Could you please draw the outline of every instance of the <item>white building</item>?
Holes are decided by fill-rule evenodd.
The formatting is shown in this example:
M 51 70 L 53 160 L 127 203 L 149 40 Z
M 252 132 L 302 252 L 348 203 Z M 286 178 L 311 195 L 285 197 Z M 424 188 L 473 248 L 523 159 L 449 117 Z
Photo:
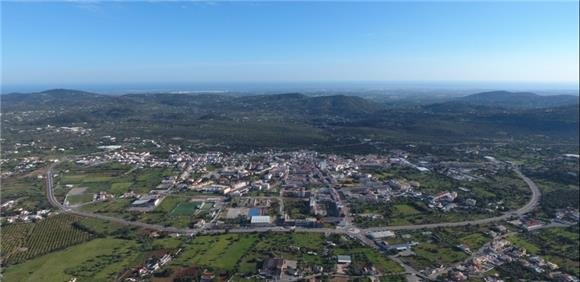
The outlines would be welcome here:
M 251 224 L 270 224 L 271 222 L 271 217 L 269 216 L 252 216 L 251 219 Z

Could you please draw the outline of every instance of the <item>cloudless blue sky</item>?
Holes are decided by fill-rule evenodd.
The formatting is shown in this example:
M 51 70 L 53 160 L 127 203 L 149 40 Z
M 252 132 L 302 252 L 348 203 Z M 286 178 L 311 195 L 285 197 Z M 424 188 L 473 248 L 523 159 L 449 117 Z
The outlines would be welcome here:
M 36 83 L 54 84 L 81 83 L 262 81 L 522 81 L 547 82 L 577 82 L 579 74 L 579 2 L 480 2 L 476 3 L 458 2 L 437 3 L 431 2 L 233 2 L 92 2 L 36 2 L 2 2 L 2 85 Z

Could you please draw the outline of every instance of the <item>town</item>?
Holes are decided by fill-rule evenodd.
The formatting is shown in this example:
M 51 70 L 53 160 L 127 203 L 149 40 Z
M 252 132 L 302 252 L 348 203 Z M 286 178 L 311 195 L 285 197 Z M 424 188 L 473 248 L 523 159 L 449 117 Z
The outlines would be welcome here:
M 192 237 L 232 233 L 273 232 L 311 232 L 328 235 L 322 249 L 302 249 L 298 246 L 291 247 L 290 252 L 308 256 L 323 256 L 327 262 L 308 267 L 294 259 L 295 255 L 265 259 L 251 276 L 262 279 L 294 280 L 312 276 L 358 274 L 371 277 L 387 276 L 386 269 L 378 269 L 372 263 L 360 268 L 358 258 L 332 250 L 344 240 L 353 240 L 376 251 L 397 262 L 406 269 L 414 269 L 414 258 L 421 249 L 442 239 L 433 233 L 424 230 L 462 218 L 465 224 L 480 224 L 486 244 L 455 244 L 449 250 L 460 256 L 466 256 L 463 263 L 430 266 L 408 272 L 411 277 L 434 280 L 443 277 L 455 281 L 464 281 L 470 277 L 484 277 L 486 281 L 496 281 L 489 271 L 508 262 L 519 261 L 533 271 L 565 281 L 577 281 L 573 275 L 561 271 L 557 264 L 525 253 L 525 249 L 512 246 L 506 237 L 523 232 L 530 232 L 553 226 L 573 226 L 580 222 L 577 208 L 570 207 L 556 211 L 553 217 L 527 215 L 527 210 L 516 213 L 510 213 L 525 203 L 521 198 L 529 198 L 529 191 L 524 184 L 519 194 L 498 199 L 481 197 L 481 190 L 493 179 L 513 178 L 501 185 L 517 181 L 518 175 L 511 172 L 516 168 L 513 163 L 500 161 L 491 156 L 483 156 L 479 162 L 452 162 L 439 160 L 435 157 L 396 150 L 384 155 L 375 154 L 346 156 L 334 154 L 323 154 L 312 151 L 225 153 L 220 152 L 190 153 L 177 146 L 136 138 L 124 142 L 134 142 L 140 146 L 154 145 L 155 153 L 144 150 L 132 150 L 119 145 L 99 145 L 100 153 L 46 161 L 30 158 L 15 163 L 15 169 L 34 171 L 38 165 L 49 165 L 49 175 L 38 175 L 39 181 L 50 180 L 57 209 L 26 210 L 16 205 L 18 199 L 2 203 L 2 220 L 11 223 L 41 221 L 64 212 L 117 221 L 151 230 L 153 235 Z M 180 258 L 183 248 L 152 254 L 142 265 L 125 272 L 122 277 L 128 281 L 136 281 L 163 274 L 172 260 Z M 144 173 L 156 172 L 156 180 L 144 186 L 127 181 L 129 174 L 142 179 Z M 202 281 L 211 281 L 216 274 L 204 268 Z M 404 230 L 419 230 L 421 235 L 415 235 Z M 489 225 L 493 221 L 511 226 Z M 115 137 L 104 136 L 110 143 Z M 166 155 L 158 152 L 167 147 Z M 332 235 L 340 235 L 342 239 L 338 240 Z

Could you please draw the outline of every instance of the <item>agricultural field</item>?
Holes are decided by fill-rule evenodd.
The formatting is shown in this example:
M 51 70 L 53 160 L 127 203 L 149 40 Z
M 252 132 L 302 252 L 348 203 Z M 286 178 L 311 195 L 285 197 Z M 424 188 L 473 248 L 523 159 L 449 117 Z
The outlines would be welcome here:
M 29 259 L 87 241 L 91 239 L 91 234 L 76 227 L 74 223 L 78 222 L 81 218 L 74 216 L 61 214 L 55 215 L 36 223 L 21 223 L 8 225 L 2 228 L 0 232 L 2 243 L 2 257 L 5 262 L 9 264 L 15 264 L 23 262 Z
M 32 230 L 35 224 L 25 223 L 18 223 L 5 226 L 0 229 L 1 256 L 4 261 L 10 262 L 11 259 L 17 255 L 19 251 L 23 250 L 25 249 L 20 249 L 26 242 L 27 238 Z
M 125 269 L 133 266 L 140 254 L 139 253 L 135 241 L 109 238 L 99 238 L 39 257 L 30 260 L 23 263 L 6 268 L 4 275 L 6 281 L 68 281 L 75 276 L 81 281 L 112 281 Z

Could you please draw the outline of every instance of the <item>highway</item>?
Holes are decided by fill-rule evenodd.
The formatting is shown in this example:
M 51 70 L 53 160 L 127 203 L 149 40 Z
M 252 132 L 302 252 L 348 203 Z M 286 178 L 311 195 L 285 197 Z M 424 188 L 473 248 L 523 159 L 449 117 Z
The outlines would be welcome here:
M 485 224 L 505 220 L 515 216 L 519 216 L 527 213 L 533 210 L 537 205 L 541 196 L 541 192 L 535 183 L 527 177 L 515 166 L 513 170 L 528 186 L 532 193 L 530 200 L 523 206 L 517 210 L 495 217 L 457 222 L 453 222 L 413 225 L 391 226 L 376 227 L 363 229 L 349 228 L 295 228 L 294 231 L 302 232 L 323 233 L 332 233 L 347 234 L 355 232 L 357 237 L 365 237 L 357 235 L 361 233 L 367 234 L 371 232 L 382 230 L 405 230 L 428 229 L 443 227 L 453 227 L 469 225 Z M 92 213 L 79 211 L 65 206 L 58 202 L 53 193 L 53 177 L 52 172 L 53 166 L 50 166 L 47 171 L 47 198 L 50 204 L 56 208 L 66 213 L 75 214 L 81 216 L 97 218 L 121 224 L 139 227 L 166 232 L 191 235 L 200 234 L 214 234 L 227 232 L 236 233 L 263 232 L 288 232 L 292 229 L 277 226 L 271 227 L 260 227 L 210 230 L 206 229 L 177 228 L 126 220 L 119 218 Z

